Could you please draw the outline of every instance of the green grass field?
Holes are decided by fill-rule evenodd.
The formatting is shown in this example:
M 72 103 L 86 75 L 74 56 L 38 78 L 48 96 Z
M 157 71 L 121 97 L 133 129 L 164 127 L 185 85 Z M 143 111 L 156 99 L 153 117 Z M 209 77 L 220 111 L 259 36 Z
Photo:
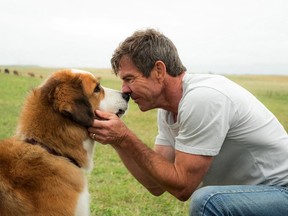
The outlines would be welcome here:
M 160 197 L 155 197 L 149 194 L 128 172 L 113 149 L 108 145 L 103 145 L 97 144 L 94 159 L 94 170 L 88 175 L 91 200 L 91 215 L 94 216 L 126 215 L 124 216 L 151 215 L 187 215 L 189 202 L 182 202 L 178 201 L 169 194 L 165 194 Z M 41 83 L 46 76 L 56 69 L 50 68 L 24 67 L 11 68 L 20 72 L 22 76 L 16 76 L 12 74 L 3 74 L 3 68 L 0 67 L 1 71 L 0 76 L 0 140 L 12 136 L 15 130 L 19 113 L 23 102 L 28 92 L 34 87 Z M 279 119 L 287 131 L 288 129 L 288 76 L 250 76 L 246 75 L 240 76 L 233 75 L 228 77 L 246 88 L 250 91 L 270 109 Z M 122 118 L 126 123 L 148 146 L 152 147 L 154 142 L 154 138 L 157 132 L 156 117 L 156 110 L 143 113 L 139 111 L 137 106 L 131 101 L 128 114 Z M 102 77 L 101 81 L 102 85 L 113 88 L 120 89 L 121 81 L 113 75 L 110 70 L 92 69 L 86 69 L 91 71 L 95 74 Z M 36 77 L 30 77 L 27 72 L 33 72 Z M 39 78 L 42 74 L 42 79 Z

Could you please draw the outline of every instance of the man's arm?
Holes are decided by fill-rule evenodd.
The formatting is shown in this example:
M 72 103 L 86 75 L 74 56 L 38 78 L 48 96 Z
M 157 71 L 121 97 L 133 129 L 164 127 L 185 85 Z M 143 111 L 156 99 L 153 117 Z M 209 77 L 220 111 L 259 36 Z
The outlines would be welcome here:
M 175 150 L 175 159 L 173 163 L 158 153 L 150 149 L 143 143 L 130 131 L 130 132 L 122 142 L 116 144 L 120 151 L 125 151 L 128 156 L 133 159 L 144 175 L 150 179 L 149 185 L 144 185 L 151 193 L 155 194 L 160 191 L 159 188 L 161 188 L 162 192 L 167 191 L 178 199 L 183 201 L 187 200 L 200 184 L 212 161 L 212 157 L 188 154 Z
M 175 150 L 175 160 L 173 157 L 174 155 L 171 151 L 171 149 L 163 149 L 166 147 L 155 147 L 155 151 L 146 146 L 142 141 L 138 139 L 134 133 L 126 127 L 126 126 L 117 116 L 108 113 L 100 112 L 101 116 L 108 121 L 104 121 L 94 120 L 93 128 L 89 128 L 89 131 L 96 134 L 96 140 L 104 144 L 110 143 L 118 153 L 125 165 L 137 180 L 147 188 L 153 195 L 159 195 L 166 191 L 167 191 L 180 200 L 187 200 L 196 189 L 202 180 L 212 161 L 212 157 L 188 154 Z
M 124 149 L 120 148 L 116 145 L 112 145 L 115 150 L 116 150 L 122 161 L 131 174 L 152 194 L 156 196 L 159 196 L 165 192 L 165 191 L 159 184 L 143 171 L 143 170 L 134 159 L 135 158 L 131 157 L 130 153 Z M 165 152 L 164 150 L 163 154 Z M 165 157 L 165 155 L 162 156 Z

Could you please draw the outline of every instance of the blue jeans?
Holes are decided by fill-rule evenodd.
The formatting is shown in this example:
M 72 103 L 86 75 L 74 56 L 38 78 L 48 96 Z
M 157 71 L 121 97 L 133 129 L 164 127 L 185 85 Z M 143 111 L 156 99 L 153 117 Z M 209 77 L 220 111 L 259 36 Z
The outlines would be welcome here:
M 240 186 L 209 186 L 201 188 L 194 192 L 191 198 L 190 211 L 190 216 L 260 216 L 288 216 L 288 187 L 273 186 L 259 185 L 255 186 L 249 185 L 244 185 Z

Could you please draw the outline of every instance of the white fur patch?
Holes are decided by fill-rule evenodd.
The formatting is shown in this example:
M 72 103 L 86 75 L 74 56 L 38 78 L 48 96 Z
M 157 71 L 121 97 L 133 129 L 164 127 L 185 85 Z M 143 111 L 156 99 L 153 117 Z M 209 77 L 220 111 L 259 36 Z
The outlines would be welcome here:
M 128 104 L 126 100 L 123 97 L 121 92 L 113 89 L 103 87 L 105 94 L 105 95 L 100 104 L 99 109 L 104 111 L 114 113 L 116 114 L 119 110 L 123 110 L 123 111 L 127 110 L 128 106 Z
M 88 216 L 90 215 L 89 200 L 89 195 L 90 197 L 88 190 L 87 180 L 85 178 L 84 186 L 83 190 L 79 197 L 75 214 L 77 216 Z
M 85 140 L 84 139 L 83 146 L 87 153 L 87 167 L 85 167 L 85 170 L 89 172 L 93 169 L 93 159 L 94 149 L 96 144 L 95 144 L 94 140 L 93 140 L 89 138 Z

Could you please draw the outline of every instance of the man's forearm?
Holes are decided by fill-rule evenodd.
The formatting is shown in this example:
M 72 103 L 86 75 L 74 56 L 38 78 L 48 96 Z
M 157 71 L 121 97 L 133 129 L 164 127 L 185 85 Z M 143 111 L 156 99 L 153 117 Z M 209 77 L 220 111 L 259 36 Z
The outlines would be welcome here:
M 149 148 L 130 131 L 127 132 L 124 138 L 118 143 L 114 143 L 116 149 L 125 164 L 132 174 L 153 194 L 157 195 L 161 189 L 161 195 L 165 190 L 180 200 L 186 201 L 197 188 L 207 170 L 208 165 L 212 162 L 212 158 L 208 157 L 193 155 L 177 151 L 175 161 L 171 162 L 165 157 Z M 157 188 L 157 190 L 153 190 L 152 188 Z
M 119 148 L 119 146 L 113 145 L 112 144 L 113 147 L 117 152 L 122 161 L 131 174 L 136 178 L 138 182 L 139 182 L 151 193 L 156 196 L 158 196 L 164 193 L 165 192 L 160 186 L 160 185 L 153 180 L 141 169 L 137 163 L 131 156 L 128 151 L 122 148 Z
M 128 169 L 139 182 L 149 190 L 152 194 L 156 195 L 160 195 L 166 191 L 167 188 L 170 193 L 174 190 L 178 191 L 178 188 L 184 186 L 179 179 L 173 163 L 170 162 L 165 158 L 148 147 L 140 140 L 136 136 L 132 131 L 129 131 L 125 138 L 119 143 L 113 146 L 116 150 L 120 156 L 123 162 Z M 169 189 L 172 189 L 171 192 Z

